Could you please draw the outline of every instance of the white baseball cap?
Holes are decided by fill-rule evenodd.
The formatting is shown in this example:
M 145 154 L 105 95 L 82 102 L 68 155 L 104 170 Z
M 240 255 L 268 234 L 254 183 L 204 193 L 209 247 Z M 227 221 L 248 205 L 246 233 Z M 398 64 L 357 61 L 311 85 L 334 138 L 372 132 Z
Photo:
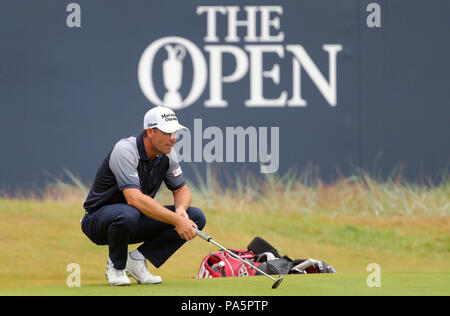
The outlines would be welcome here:
M 179 130 L 189 130 L 184 126 L 179 123 L 174 111 L 166 107 L 158 106 L 151 109 L 146 113 L 144 117 L 143 128 L 146 129 L 153 128 L 157 128 L 162 131 L 166 133 L 173 133 Z

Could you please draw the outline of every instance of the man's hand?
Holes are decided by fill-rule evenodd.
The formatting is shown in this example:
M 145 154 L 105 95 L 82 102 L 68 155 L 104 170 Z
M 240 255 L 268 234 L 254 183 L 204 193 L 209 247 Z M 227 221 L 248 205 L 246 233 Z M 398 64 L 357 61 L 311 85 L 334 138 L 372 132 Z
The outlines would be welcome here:
M 175 225 L 175 229 L 181 238 L 187 241 L 193 239 L 196 235 L 193 227 L 197 228 L 197 225 L 191 220 L 190 220 L 188 215 L 186 211 L 188 209 L 192 199 L 190 191 L 186 184 L 184 186 L 174 191 L 173 191 L 175 209 L 175 213 L 184 220 L 179 222 L 181 224 Z
M 198 228 L 196 224 L 191 220 L 188 217 L 186 212 L 184 210 L 184 215 L 179 213 L 180 217 L 175 226 L 175 229 L 179 236 L 183 239 L 187 241 L 192 240 L 196 235 L 194 228 Z

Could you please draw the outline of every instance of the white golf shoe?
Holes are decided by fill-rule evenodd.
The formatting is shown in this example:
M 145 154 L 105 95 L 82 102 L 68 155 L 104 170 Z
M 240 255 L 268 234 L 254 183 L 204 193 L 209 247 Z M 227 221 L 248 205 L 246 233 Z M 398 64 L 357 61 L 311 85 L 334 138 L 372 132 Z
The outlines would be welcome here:
M 118 270 L 114 268 L 112 261 L 108 258 L 106 268 L 106 272 L 105 274 L 111 286 L 126 286 L 131 284 L 130 280 L 127 276 L 125 270 Z
M 125 270 L 129 276 L 133 277 L 140 284 L 157 284 L 162 282 L 161 276 L 153 276 L 149 271 L 145 260 L 138 260 L 131 258 L 129 253 L 128 256 Z

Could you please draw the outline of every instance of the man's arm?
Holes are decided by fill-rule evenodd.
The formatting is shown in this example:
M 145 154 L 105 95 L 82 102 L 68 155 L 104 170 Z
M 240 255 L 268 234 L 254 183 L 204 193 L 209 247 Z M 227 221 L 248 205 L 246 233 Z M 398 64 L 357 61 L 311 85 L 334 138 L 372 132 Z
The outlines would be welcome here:
M 173 225 L 179 236 L 185 240 L 192 240 L 196 235 L 193 227 L 197 228 L 197 225 L 191 220 L 183 216 L 180 216 L 164 207 L 152 198 L 142 193 L 139 189 L 133 188 L 127 188 L 122 191 L 128 204 L 134 207 L 140 211 L 145 215 L 156 220 Z M 180 205 L 184 205 L 185 201 L 183 198 Z
M 191 193 L 187 185 L 185 183 L 185 185 L 178 189 L 173 191 L 172 192 L 174 199 L 175 212 L 180 215 L 186 218 L 188 218 L 188 216 L 186 212 L 189 207 L 191 203 L 192 199 Z

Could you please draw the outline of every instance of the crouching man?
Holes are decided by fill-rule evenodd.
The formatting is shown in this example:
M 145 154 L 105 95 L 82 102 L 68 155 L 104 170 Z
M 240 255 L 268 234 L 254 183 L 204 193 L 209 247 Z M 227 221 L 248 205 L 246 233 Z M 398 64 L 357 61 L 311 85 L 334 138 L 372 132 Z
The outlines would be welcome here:
M 191 206 L 191 193 L 185 182 L 181 168 L 174 154 L 171 150 L 176 141 L 176 132 L 186 127 L 180 125 L 174 111 L 164 107 L 154 107 L 145 114 L 144 127 L 140 135 L 119 140 L 107 155 L 97 172 L 94 182 L 84 204 L 86 213 L 81 222 L 82 230 L 91 241 L 98 245 L 108 245 L 109 251 L 106 267 L 106 277 L 111 285 L 115 286 L 131 284 L 127 274 L 143 284 L 162 283 L 161 277 L 152 275 L 147 268 L 146 259 L 158 268 L 187 241 L 192 239 L 196 236 L 194 228 L 203 229 L 206 222 L 205 216 L 201 210 Z M 161 206 L 154 198 L 163 181 L 173 194 L 174 205 Z M 132 252 L 128 252 L 128 244 L 143 243 Z

